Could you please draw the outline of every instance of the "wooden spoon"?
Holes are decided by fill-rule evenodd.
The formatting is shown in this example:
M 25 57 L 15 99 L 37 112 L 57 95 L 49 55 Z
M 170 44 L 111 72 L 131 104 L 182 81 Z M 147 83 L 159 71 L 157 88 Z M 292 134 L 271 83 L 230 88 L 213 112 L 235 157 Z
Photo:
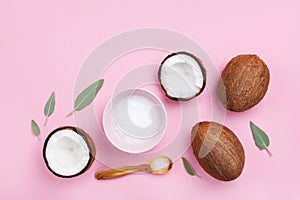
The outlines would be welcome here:
M 132 173 L 144 171 L 144 172 L 148 172 L 153 174 L 157 174 L 162 175 L 160 174 L 165 174 L 171 170 L 172 166 L 172 161 L 169 157 L 165 156 L 158 156 L 147 162 L 147 163 L 136 166 L 125 166 L 117 168 L 107 170 L 99 171 L 95 173 L 95 178 L 99 180 L 110 179 L 124 176 Z

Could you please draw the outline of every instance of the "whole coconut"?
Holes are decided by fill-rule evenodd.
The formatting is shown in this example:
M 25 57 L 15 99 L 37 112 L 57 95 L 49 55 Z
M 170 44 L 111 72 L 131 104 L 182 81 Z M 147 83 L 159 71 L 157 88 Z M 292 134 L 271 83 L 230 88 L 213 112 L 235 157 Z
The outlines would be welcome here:
M 240 112 L 247 110 L 258 104 L 262 100 L 265 95 L 267 91 L 270 79 L 270 75 L 269 70 L 267 66 L 262 59 L 261 59 L 256 55 L 238 55 L 232 59 L 226 66 L 224 70 L 221 75 L 221 79 L 219 85 L 218 92 L 220 100 L 226 109 L 233 111 Z
M 240 176 L 242 172 L 244 167 L 245 157 L 244 150 L 242 145 L 238 139 L 232 131 L 226 127 L 220 124 L 213 122 L 200 122 L 195 125 L 192 130 L 192 146 L 194 154 L 198 162 L 206 172 L 215 178 L 222 181 L 230 181 L 235 179 Z

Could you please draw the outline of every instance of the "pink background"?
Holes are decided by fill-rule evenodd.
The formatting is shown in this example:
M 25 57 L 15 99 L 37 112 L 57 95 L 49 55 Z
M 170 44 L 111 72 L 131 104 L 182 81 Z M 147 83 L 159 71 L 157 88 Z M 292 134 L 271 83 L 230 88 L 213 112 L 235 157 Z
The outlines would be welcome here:
M 126 199 L 190 199 L 194 198 L 205 199 L 299 199 L 299 185 L 300 171 L 298 122 L 299 104 L 298 87 L 300 83 L 299 75 L 300 15 L 300 4 L 298 0 L 275 1 L 204 1 L 194 0 L 180 1 L 172 0 L 160 1 L 156 0 L 148 1 L 135 0 L 126 2 L 121 0 L 99 1 L 51 1 L 47 3 L 35 0 L 21 1 L 2 1 L 0 3 L 0 21 L 1 113 L 2 136 L 0 148 L 1 155 L 0 180 L 0 199 Z M 174 163 L 173 171 L 163 177 L 144 174 L 134 175 L 111 181 L 96 181 L 93 177 L 94 171 L 105 168 L 101 163 L 95 162 L 90 170 L 82 176 L 68 180 L 56 178 L 46 169 L 41 156 L 42 142 L 38 142 L 31 132 L 30 122 L 33 117 L 41 125 L 43 121 L 43 107 L 52 90 L 56 90 L 57 100 L 56 110 L 47 127 L 42 129 L 42 140 L 57 126 L 74 124 L 74 118 L 65 118 L 65 114 L 71 110 L 74 84 L 81 65 L 92 50 L 99 44 L 112 36 L 121 32 L 142 27 L 154 27 L 165 28 L 180 32 L 202 45 L 220 70 L 224 67 L 231 57 L 241 53 L 257 53 L 269 66 L 272 78 L 267 95 L 258 106 L 242 114 L 228 113 L 225 122 L 238 136 L 244 146 L 246 154 L 246 164 L 242 176 L 235 181 L 228 183 L 219 182 L 209 177 L 197 164 L 189 149 L 185 155 L 204 179 L 200 180 L 186 174 L 180 160 Z M 270 159 L 265 152 L 260 152 L 254 145 L 249 127 L 249 120 L 256 122 L 269 134 L 271 142 L 270 149 L 275 155 Z

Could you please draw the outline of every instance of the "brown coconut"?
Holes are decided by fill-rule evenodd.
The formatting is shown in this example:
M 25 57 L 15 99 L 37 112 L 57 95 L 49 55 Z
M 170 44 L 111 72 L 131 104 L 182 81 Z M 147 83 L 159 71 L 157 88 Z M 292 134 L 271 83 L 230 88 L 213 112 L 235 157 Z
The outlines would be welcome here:
M 243 170 L 245 161 L 245 155 L 243 147 L 239 140 L 236 136 L 231 130 L 224 126 L 220 124 L 213 122 L 200 122 L 195 125 L 192 130 L 192 146 L 194 154 L 198 162 L 203 169 L 209 174 L 213 177 L 219 180 L 224 181 L 230 181 L 235 179 L 240 176 Z
M 226 66 L 224 70 L 221 75 L 221 78 L 218 89 L 219 98 L 225 108 L 231 111 L 241 112 L 249 109 L 258 104 L 262 100 L 265 95 L 267 91 L 270 79 L 270 75 L 269 70 L 267 66 L 262 59 L 261 59 L 256 55 L 238 55 L 232 59 Z

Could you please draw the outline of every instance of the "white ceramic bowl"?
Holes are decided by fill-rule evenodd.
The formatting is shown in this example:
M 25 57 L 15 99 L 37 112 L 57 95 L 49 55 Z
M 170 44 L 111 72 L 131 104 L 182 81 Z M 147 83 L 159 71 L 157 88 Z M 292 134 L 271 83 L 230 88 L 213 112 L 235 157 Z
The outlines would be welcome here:
M 113 97 L 106 106 L 103 115 L 103 127 L 107 138 L 113 145 L 124 152 L 133 153 L 141 153 L 150 150 L 158 144 L 164 135 L 167 127 L 167 113 L 165 107 L 158 97 L 148 91 L 140 89 L 130 89 L 121 92 Z

